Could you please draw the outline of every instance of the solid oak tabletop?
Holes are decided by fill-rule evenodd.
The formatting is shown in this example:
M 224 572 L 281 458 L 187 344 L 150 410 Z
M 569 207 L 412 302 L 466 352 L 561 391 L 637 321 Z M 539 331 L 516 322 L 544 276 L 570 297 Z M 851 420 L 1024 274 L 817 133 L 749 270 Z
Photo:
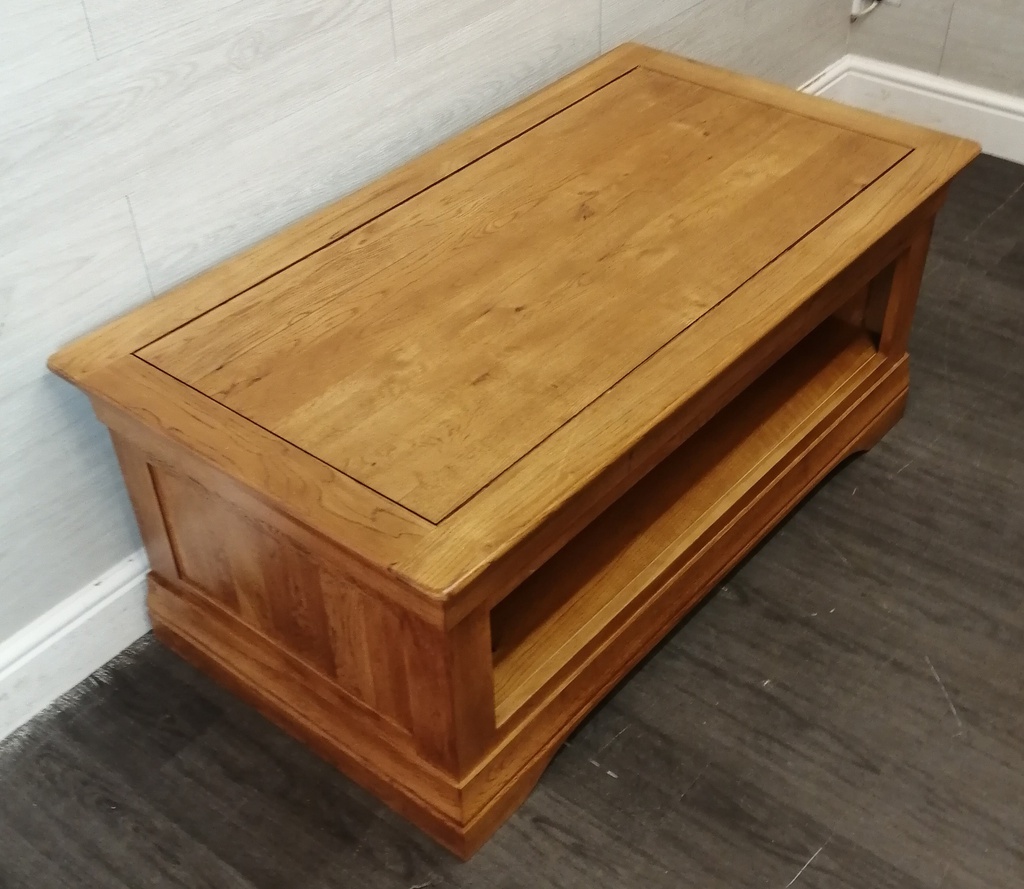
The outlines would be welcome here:
M 548 521 L 582 521 L 700 423 L 700 395 L 741 356 L 752 354 L 850 264 L 931 198 L 978 150 L 970 143 L 636 46 L 626 46 L 264 243 L 58 353 L 50 366 L 94 396 L 175 438 L 364 558 L 401 576 L 426 599 L 447 607 L 471 579 L 493 570 L 495 596 L 519 582 L 546 555 L 539 551 L 513 565 L 517 546 Z

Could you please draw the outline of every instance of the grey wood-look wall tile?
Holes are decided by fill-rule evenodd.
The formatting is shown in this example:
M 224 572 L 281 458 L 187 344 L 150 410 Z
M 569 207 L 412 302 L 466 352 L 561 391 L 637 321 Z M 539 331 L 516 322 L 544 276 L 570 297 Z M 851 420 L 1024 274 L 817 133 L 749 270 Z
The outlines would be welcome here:
M 103 573 L 141 545 L 106 430 L 95 419 L 86 398 L 52 375 L 29 383 L 0 398 L 0 575 L 3 579 L 3 597 L 0 606 L 0 640 L 7 637 Z
M 481 20 L 501 10 L 501 4 L 496 4 L 491 0 L 391 0 L 397 57 L 401 57 L 418 51 L 433 43 L 446 40 L 459 30 L 472 27 Z
M 88 23 L 80 0 L 5 0 L 0 6 L 0 97 L 23 90 L 96 61 Z
M 634 40 L 652 45 L 657 43 L 673 20 L 688 9 L 700 4 L 704 0 L 603 0 L 601 12 L 601 42 L 603 50 L 608 50 L 624 42 Z
M 1024 96 L 1024 10 L 1018 0 L 956 0 L 941 65 L 941 74 L 971 83 Z
M 747 42 L 745 0 L 705 0 L 698 5 L 690 8 L 674 18 L 657 38 L 658 45 L 672 52 L 722 67 L 738 69 L 742 67 Z
M 792 86 L 797 86 L 813 77 L 844 54 L 848 38 L 850 6 L 848 0 L 790 0 L 782 4 L 775 0 L 748 0 L 746 9 L 745 44 L 740 71 Z
M 658 8 L 662 15 L 652 15 L 646 5 L 632 0 L 605 0 L 602 39 L 606 49 L 626 40 L 634 40 L 698 60 L 707 61 L 723 67 L 739 67 L 742 63 L 745 41 L 745 0 L 705 0 L 695 3 L 682 0 L 673 4 L 664 3 Z
M 645 3 L 638 0 L 604 0 L 602 16 L 602 47 L 608 49 L 626 40 L 636 40 L 693 58 L 796 86 L 818 73 L 841 56 L 845 50 L 849 21 L 849 11 L 846 0 L 790 0 L 781 4 L 772 0 L 663 0 L 655 3 Z
M 371 179 L 403 158 L 399 144 L 402 134 L 391 115 L 391 103 L 409 87 L 394 64 L 299 111 L 284 120 L 241 137 L 228 145 L 196 150 L 191 156 L 157 165 L 139 179 L 131 198 L 155 291 L 160 292 L 256 242 Z
M 239 22 L 243 21 L 247 3 L 243 0 L 138 0 L 82 0 L 87 11 L 97 55 L 101 58 L 136 44 L 162 35 L 178 27 L 204 19 L 234 4 L 240 7 L 232 12 Z
M 186 160 L 164 164 L 141 179 L 131 197 L 153 285 L 158 292 L 325 204 L 582 64 L 598 53 L 596 21 L 582 15 L 566 16 L 564 8 L 541 0 L 520 0 L 504 7 L 501 15 L 487 16 L 438 44 L 404 57 L 274 125 L 207 152 L 200 149 Z M 443 52 L 444 66 L 437 65 L 438 51 Z
M 943 48 L 955 0 L 903 0 L 900 6 L 885 2 L 870 14 L 851 25 L 849 47 L 851 52 L 934 73 L 939 71 Z
M 40 237 L 27 237 L 19 243 L 7 240 L 0 255 L 0 575 L 3 579 L 0 618 L 0 640 L 111 566 L 137 546 L 137 538 L 106 432 L 94 419 L 85 397 L 46 372 L 45 359 L 57 346 L 117 315 L 151 295 L 127 204 L 123 197 Z
M 0 258 L 0 397 L 46 374 L 46 358 L 61 345 L 120 314 L 152 295 L 126 200 L 122 198 L 41 235 L 25 237 L 20 242 L 7 237 Z
M 256 0 L 226 9 L 168 32 L 155 44 L 143 43 L 0 103 L 0 115 L 7 123 L 0 135 L 0 176 L 5 180 L 5 213 L 0 232 L 40 223 L 42 208 L 75 204 L 83 194 L 89 200 L 125 194 L 133 177 L 168 156 L 186 160 L 192 152 L 223 144 L 307 106 L 393 56 L 388 0 L 352 4 L 351 0 Z
M 850 28 L 849 51 L 945 76 L 971 84 L 978 85 L 1017 95 L 1024 95 L 1024 10 L 1018 0 L 903 0 L 901 5 L 884 4 Z
M 531 0 L 514 0 L 498 3 L 488 0 L 392 0 L 397 55 L 401 58 L 432 47 L 435 53 L 442 53 L 449 43 L 461 44 L 467 39 L 466 34 L 493 33 L 503 30 L 509 39 L 515 39 L 515 30 L 533 30 L 536 23 L 553 23 L 558 30 L 572 29 L 581 33 L 591 32 L 596 46 L 599 35 L 601 0 L 562 0 L 557 5 Z M 559 21 L 553 21 L 552 13 L 557 13 Z

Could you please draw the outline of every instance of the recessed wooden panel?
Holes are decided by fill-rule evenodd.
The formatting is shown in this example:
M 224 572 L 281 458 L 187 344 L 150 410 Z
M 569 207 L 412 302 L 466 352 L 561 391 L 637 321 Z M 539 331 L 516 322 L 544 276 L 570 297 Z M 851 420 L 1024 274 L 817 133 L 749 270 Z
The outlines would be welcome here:
M 361 592 L 356 581 L 348 576 L 342 564 L 330 564 L 278 531 L 245 515 L 192 480 L 158 468 L 151 471 L 180 575 L 193 591 L 219 604 L 380 714 L 407 729 L 413 726 L 425 664 L 416 660 L 414 621 L 390 606 Z
M 157 469 L 154 479 L 181 577 L 243 618 L 255 628 L 285 643 L 294 653 L 329 676 L 335 673 L 334 656 L 326 618 L 320 572 L 311 555 L 300 550 L 294 543 L 240 514 L 191 480 Z M 210 527 L 222 529 L 224 536 L 211 536 Z
M 432 522 L 441 520 L 857 194 L 908 153 L 905 147 L 639 67 L 319 252 L 137 353 L 146 360 Z

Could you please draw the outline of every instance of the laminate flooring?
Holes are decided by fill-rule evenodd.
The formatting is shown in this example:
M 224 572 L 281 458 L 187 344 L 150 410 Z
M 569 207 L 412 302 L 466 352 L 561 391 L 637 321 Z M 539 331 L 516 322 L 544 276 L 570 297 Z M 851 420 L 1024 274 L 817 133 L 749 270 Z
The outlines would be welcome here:
M 622 684 L 565 744 L 526 803 L 469 864 L 460 863 L 299 745 L 147 637 L 0 746 L 0 887 L 168 887 L 422 889 L 429 887 L 662 887 L 816 889 L 1018 889 L 1024 885 L 1024 260 L 1024 167 L 982 156 L 955 184 L 935 235 L 912 345 L 912 391 L 907 417 L 872 451 L 842 466 Z

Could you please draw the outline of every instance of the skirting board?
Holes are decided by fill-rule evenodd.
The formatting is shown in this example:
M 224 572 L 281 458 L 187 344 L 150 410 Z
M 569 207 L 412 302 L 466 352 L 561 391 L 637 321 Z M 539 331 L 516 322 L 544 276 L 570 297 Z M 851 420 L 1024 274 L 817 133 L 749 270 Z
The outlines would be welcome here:
M 805 91 L 869 110 L 978 141 L 987 154 L 1024 164 L 1024 98 L 991 90 L 932 74 L 851 54 L 845 56 L 802 87 Z
M 0 641 L 0 739 L 9 734 L 116 655 L 151 628 L 145 609 L 145 576 L 148 566 L 143 550 L 133 554 L 7 640 Z M 988 153 L 1024 164 L 1024 100 L 910 69 L 854 55 L 845 56 L 802 87 L 804 91 L 978 140 Z
M 0 644 L 0 739 L 4 738 L 150 630 L 150 624 L 145 605 L 147 561 L 144 551 L 140 549 Z

